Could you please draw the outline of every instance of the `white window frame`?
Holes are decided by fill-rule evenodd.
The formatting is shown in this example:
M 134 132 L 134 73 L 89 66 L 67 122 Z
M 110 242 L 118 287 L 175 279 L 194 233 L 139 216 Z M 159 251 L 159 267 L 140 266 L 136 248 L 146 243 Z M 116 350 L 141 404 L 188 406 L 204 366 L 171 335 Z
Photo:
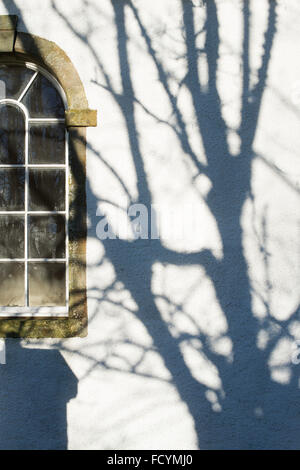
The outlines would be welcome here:
M 25 120 L 25 159 L 24 164 L 0 164 L 0 169 L 7 168 L 24 168 L 25 172 L 25 178 L 24 211 L 0 211 L 0 215 L 24 215 L 25 232 L 24 243 L 24 258 L 0 258 L 0 262 L 23 262 L 25 271 L 24 278 L 24 290 L 25 306 L 0 306 L 0 317 L 68 317 L 69 305 L 69 238 L 68 234 L 69 208 L 69 158 L 68 149 L 69 145 L 67 128 L 65 128 L 65 164 L 29 164 L 28 154 L 29 148 L 29 123 L 65 123 L 65 119 L 51 118 L 30 118 L 27 108 L 21 101 L 24 97 L 34 82 L 39 73 L 47 78 L 59 92 L 64 104 L 65 110 L 67 110 L 67 101 L 63 89 L 53 76 L 41 67 L 29 62 L 20 63 L 10 62 L 6 65 L 20 65 L 31 69 L 35 72 L 17 99 L 0 99 L 0 105 L 7 104 L 15 107 L 23 112 Z M 65 281 L 66 283 L 66 304 L 62 306 L 45 306 L 29 307 L 28 268 L 28 262 L 64 262 L 66 271 Z M 65 258 L 28 258 L 28 215 L 53 215 L 60 214 L 65 216 L 65 235 L 66 239 Z M 28 211 L 29 168 L 40 168 L 61 169 L 65 169 L 65 211 Z

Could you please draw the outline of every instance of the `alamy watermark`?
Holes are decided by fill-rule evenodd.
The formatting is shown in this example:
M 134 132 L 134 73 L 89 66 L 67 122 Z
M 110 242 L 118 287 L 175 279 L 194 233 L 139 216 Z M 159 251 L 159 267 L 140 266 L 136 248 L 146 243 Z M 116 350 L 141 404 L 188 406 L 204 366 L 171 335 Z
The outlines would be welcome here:
M 186 204 L 178 206 L 176 208 L 165 205 L 151 205 L 149 209 L 146 205 L 139 203 L 129 206 L 126 212 L 126 216 L 123 214 L 113 218 L 113 220 L 102 212 L 101 208 L 98 208 L 96 215 L 101 218 L 97 224 L 96 229 L 96 234 L 99 240 L 112 239 L 145 239 L 185 240 L 194 239 L 199 235 L 203 234 L 202 219 L 199 215 L 199 208 L 194 204 Z

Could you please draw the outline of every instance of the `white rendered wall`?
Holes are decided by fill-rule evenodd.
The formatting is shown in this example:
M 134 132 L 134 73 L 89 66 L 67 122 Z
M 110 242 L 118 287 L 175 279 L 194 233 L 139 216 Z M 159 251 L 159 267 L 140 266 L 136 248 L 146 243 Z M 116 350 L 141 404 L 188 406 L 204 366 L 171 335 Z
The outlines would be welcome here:
M 116 449 L 275 448 L 299 448 L 299 369 L 291 361 L 295 340 L 300 339 L 299 304 L 299 243 L 300 59 L 299 52 L 300 6 L 296 0 L 281 0 L 273 12 L 274 1 L 250 0 L 244 9 L 241 0 L 208 0 L 210 37 L 207 56 L 205 50 L 205 2 L 198 0 L 132 0 L 133 8 L 122 1 L 0 0 L 0 14 L 19 14 L 19 29 L 56 42 L 69 56 L 82 79 L 91 108 L 98 109 L 98 127 L 88 129 L 87 173 L 89 237 L 88 242 L 88 287 L 89 333 L 87 338 L 61 341 L 21 341 L 22 348 L 31 350 L 32 370 L 35 374 L 35 349 L 58 350 L 78 381 L 78 392 L 67 404 L 66 420 L 69 449 Z M 161 240 L 134 240 L 130 235 L 121 243 L 115 240 L 102 241 L 96 238 L 97 208 L 107 215 L 115 231 L 120 220 L 129 227 L 126 211 L 132 198 L 132 202 L 149 203 L 177 212 L 177 229 L 195 221 L 195 226 L 176 239 L 168 232 Z M 249 88 L 260 82 L 263 93 L 243 93 L 242 73 L 247 69 L 247 40 L 244 17 L 249 20 Z M 198 64 L 191 64 L 188 77 L 186 54 L 193 14 L 194 18 Z M 14 340 L 10 340 L 8 359 L 10 383 L 22 383 L 20 376 L 14 378 Z M 208 163 L 208 151 L 214 176 L 199 173 L 197 162 L 204 166 Z M 250 165 L 220 164 L 226 158 L 250 159 Z M 214 214 L 208 201 L 214 187 L 220 202 Z M 243 199 L 239 222 L 241 238 L 237 232 L 235 200 Z M 216 69 L 216 88 L 213 92 L 207 76 L 214 76 L 214 65 Z M 54 365 L 43 380 L 56 381 Z M 195 91 L 200 111 L 192 100 L 191 89 Z M 226 232 L 226 255 L 220 232 Z M 231 213 L 226 202 L 232 197 L 235 193 Z M 217 28 L 213 8 L 215 3 L 219 22 Z M 46 416 L 51 416 L 51 405 L 48 401 Z M 238 238 L 242 243 L 242 254 L 236 245 Z M 132 96 L 135 100 L 133 117 L 131 113 Z M 205 259 L 208 251 L 215 261 Z M 239 156 L 241 145 L 247 149 Z M 220 209 L 223 198 L 225 215 Z

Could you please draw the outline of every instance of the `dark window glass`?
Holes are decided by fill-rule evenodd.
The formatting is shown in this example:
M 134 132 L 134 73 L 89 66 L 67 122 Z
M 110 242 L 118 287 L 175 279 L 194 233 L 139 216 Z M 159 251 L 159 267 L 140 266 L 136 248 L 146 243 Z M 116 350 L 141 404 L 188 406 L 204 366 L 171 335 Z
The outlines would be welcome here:
M 34 164 L 65 164 L 65 125 L 49 124 L 44 125 L 38 124 L 30 125 L 29 154 L 29 163 Z
M 21 110 L 18 109 L 14 106 L 1 104 L 0 107 L 0 164 L 24 164 L 25 133 L 25 125 L 24 116 Z
M 0 258 L 24 258 L 24 216 L 8 215 L 0 215 Z
M 51 216 L 29 216 L 29 231 L 30 235 L 29 248 L 29 258 L 64 258 L 65 254 L 65 220 L 64 216 L 58 215 Z
M 26 119 L 21 109 L 9 103 L 0 104 L 0 210 L 6 212 L 0 216 L 0 306 L 61 306 L 66 304 L 66 263 L 57 260 L 66 257 L 66 219 L 64 215 L 56 214 L 43 215 L 39 214 L 12 214 L 11 211 L 25 211 L 25 180 L 28 181 L 28 211 L 64 211 L 66 198 L 65 189 L 66 169 L 56 168 L 5 168 L 1 165 L 25 165 Z M 53 118 L 60 119 L 65 117 L 63 100 L 54 85 L 43 75 L 23 66 L 11 65 L 0 65 L 0 99 L 10 99 L 19 100 L 27 109 L 30 118 Z M 28 122 L 28 164 L 33 165 L 56 165 L 65 164 L 65 125 L 61 123 L 39 122 Z M 25 224 L 27 228 L 28 242 L 28 257 L 36 261 L 18 262 L 15 258 L 25 258 Z M 28 298 L 25 300 L 25 263 L 28 270 Z M 39 262 L 37 258 L 50 260 Z M 6 257 L 11 262 L 5 262 Z M 33 77 L 30 87 L 28 85 Z
M 65 282 L 66 272 L 66 268 L 65 263 L 46 262 L 29 262 L 29 306 L 61 306 L 65 304 L 66 298 Z
M 14 262 L 0 262 L 0 283 L 1 287 L 0 292 L 0 305 L 7 306 L 24 306 L 24 263 Z
M 13 169 L 0 169 L 0 210 L 3 211 L 5 210 L 10 211 L 20 211 L 24 210 L 24 195 L 25 177 L 25 173 L 24 169 Z
M 21 66 L 9 65 L 0 65 L 0 99 L 8 98 L 18 100 L 24 90 L 35 72 L 32 70 Z
M 39 73 L 32 85 L 28 91 L 25 95 L 22 101 L 29 111 L 30 117 L 35 118 L 64 118 L 64 107 L 63 102 L 57 90 L 45 77 L 40 74 Z
M 63 211 L 65 207 L 65 170 L 43 169 L 30 169 L 29 174 L 29 210 L 34 211 L 36 210 L 41 211 Z

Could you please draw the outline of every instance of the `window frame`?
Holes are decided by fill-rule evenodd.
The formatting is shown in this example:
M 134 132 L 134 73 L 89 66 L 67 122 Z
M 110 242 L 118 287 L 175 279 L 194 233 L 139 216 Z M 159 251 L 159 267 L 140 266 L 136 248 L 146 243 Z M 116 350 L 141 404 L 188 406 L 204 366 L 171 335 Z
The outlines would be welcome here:
M 10 317 L 0 317 L 0 338 L 57 338 L 85 337 L 88 332 L 88 318 L 86 276 L 87 209 L 86 164 L 86 136 L 88 127 L 97 127 L 97 110 L 90 109 L 83 84 L 75 67 L 66 53 L 54 42 L 27 32 L 17 31 L 17 15 L 0 15 L 0 45 L 0 63 L 21 62 L 27 61 L 43 67 L 56 79 L 64 91 L 67 100 L 68 110 L 65 114 L 69 146 L 69 316 L 64 318 L 46 317 L 41 318 L 37 317 Z M 11 24 L 12 31 L 10 42 L 5 40 L 7 32 L 7 23 Z
M 24 164 L 0 164 L 0 169 L 5 168 L 24 168 L 25 172 L 25 190 L 24 211 L 0 211 L 0 215 L 24 215 L 24 229 L 25 233 L 24 240 L 24 259 L 14 258 L 1 258 L 0 262 L 24 262 L 24 294 L 25 304 L 28 304 L 29 300 L 28 263 L 33 262 L 61 262 L 65 263 L 65 293 L 66 301 L 64 306 L 4 306 L 0 305 L 0 318 L 3 317 L 68 317 L 69 309 L 69 198 L 69 134 L 66 125 L 66 118 L 31 118 L 26 106 L 21 102 L 39 74 L 47 78 L 60 95 L 64 106 L 64 111 L 68 110 L 67 100 L 63 89 L 55 78 L 46 70 L 42 67 L 34 63 L 26 61 L 23 62 L 10 60 L 9 62 L 1 61 L 1 65 L 25 67 L 34 71 L 34 73 L 22 90 L 18 99 L 6 98 L 0 99 L 0 105 L 6 105 L 13 106 L 22 111 L 25 123 L 24 136 Z M 59 259 L 55 258 L 49 259 L 30 259 L 28 253 L 28 219 L 30 215 L 54 215 L 61 214 L 65 216 L 65 259 Z M 55 169 L 62 168 L 65 172 L 65 211 L 29 211 L 28 206 L 29 182 L 29 168 L 51 168 Z M 65 128 L 65 164 L 29 164 L 29 145 L 30 123 L 44 123 L 63 123 Z

